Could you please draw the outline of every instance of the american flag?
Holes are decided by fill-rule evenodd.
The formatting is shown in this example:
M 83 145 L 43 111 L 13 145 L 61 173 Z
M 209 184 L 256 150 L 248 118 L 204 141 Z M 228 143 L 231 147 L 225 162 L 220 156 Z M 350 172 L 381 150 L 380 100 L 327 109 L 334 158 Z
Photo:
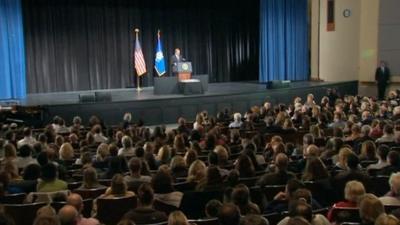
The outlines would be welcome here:
M 147 72 L 146 70 L 146 66 L 142 50 L 137 36 L 136 37 L 135 49 L 134 56 L 134 62 L 136 71 L 138 76 L 141 76 Z

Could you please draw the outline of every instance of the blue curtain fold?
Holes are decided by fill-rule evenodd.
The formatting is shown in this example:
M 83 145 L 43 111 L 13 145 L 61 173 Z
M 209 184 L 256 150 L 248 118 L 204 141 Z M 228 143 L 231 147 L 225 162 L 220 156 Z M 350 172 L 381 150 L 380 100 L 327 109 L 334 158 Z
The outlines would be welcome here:
M 259 82 L 266 82 L 274 80 L 309 80 L 309 49 L 308 6 L 307 0 L 260 0 L 260 43 Z
M 0 0 L 0 99 L 23 99 L 26 95 L 25 59 L 24 44 L 23 23 L 21 3 L 20 0 Z

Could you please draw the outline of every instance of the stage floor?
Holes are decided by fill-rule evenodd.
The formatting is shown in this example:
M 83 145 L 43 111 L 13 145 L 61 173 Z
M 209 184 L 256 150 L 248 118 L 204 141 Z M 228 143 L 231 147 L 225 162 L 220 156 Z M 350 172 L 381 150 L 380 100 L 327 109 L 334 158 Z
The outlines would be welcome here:
M 142 119 L 146 125 L 167 124 L 175 123 L 179 117 L 184 117 L 188 120 L 194 120 L 197 113 L 203 110 L 207 110 L 210 115 L 215 115 L 219 112 L 227 109 L 231 112 L 238 112 L 245 113 L 251 106 L 258 105 L 262 105 L 265 101 L 269 101 L 274 104 L 281 103 L 292 103 L 294 97 L 299 96 L 305 99 L 308 93 L 313 93 L 318 101 L 326 92 L 327 88 L 337 88 L 339 92 L 353 95 L 357 94 L 358 85 L 358 81 L 350 81 L 346 82 L 292 82 L 289 88 L 271 89 L 266 90 L 266 85 L 253 82 L 241 82 L 213 83 L 209 84 L 208 90 L 205 94 L 199 95 L 153 95 L 153 87 L 148 87 L 139 92 L 135 88 L 125 89 L 99 90 L 52 93 L 34 94 L 30 94 L 19 104 L 27 106 L 40 106 L 44 109 L 42 119 L 44 123 L 48 123 L 56 115 L 63 117 L 68 122 L 72 121 L 72 118 L 77 115 L 81 116 L 85 123 L 92 115 L 96 115 L 102 118 L 106 124 L 112 125 L 121 123 L 122 118 L 125 112 L 132 112 L 134 122 Z M 79 95 L 96 92 L 94 91 L 108 92 L 112 95 L 112 100 L 107 102 L 79 102 Z
M 86 94 L 96 92 L 109 92 L 112 97 L 112 102 L 140 101 L 147 100 L 155 100 L 179 98 L 187 98 L 211 96 L 244 94 L 253 93 L 264 93 L 268 91 L 274 91 L 278 89 L 266 90 L 266 84 L 262 84 L 254 82 L 226 82 L 224 83 L 210 83 L 206 92 L 200 95 L 176 95 L 178 94 L 170 95 L 157 95 L 153 94 L 153 87 L 144 87 L 140 92 L 135 88 L 111 89 L 65 92 L 42 93 L 36 94 L 28 94 L 26 99 L 22 100 L 20 104 L 25 106 L 48 105 L 56 105 L 75 104 L 79 103 L 79 94 Z M 300 81 L 298 82 L 292 82 L 290 85 L 290 89 L 297 89 L 306 88 L 337 84 L 339 82 L 322 82 Z M 278 90 L 283 90 L 286 88 L 282 88 Z

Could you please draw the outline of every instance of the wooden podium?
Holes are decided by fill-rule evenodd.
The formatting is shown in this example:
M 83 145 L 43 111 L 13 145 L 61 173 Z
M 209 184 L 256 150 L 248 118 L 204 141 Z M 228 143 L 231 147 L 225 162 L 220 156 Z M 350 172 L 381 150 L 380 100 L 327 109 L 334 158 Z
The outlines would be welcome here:
M 177 64 L 177 69 L 178 79 L 179 81 L 184 80 L 192 79 L 191 78 L 192 70 L 192 66 L 191 62 L 181 62 Z

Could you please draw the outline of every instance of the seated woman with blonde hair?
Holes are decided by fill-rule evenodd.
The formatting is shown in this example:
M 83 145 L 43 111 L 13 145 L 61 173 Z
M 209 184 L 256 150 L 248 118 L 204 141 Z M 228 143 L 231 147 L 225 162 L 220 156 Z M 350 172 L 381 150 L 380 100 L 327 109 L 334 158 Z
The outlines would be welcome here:
M 126 197 L 135 196 L 135 193 L 130 191 L 127 191 L 127 185 L 125 181 L 123 176 L 120 174 L 115 174 L 112 179 L 111 182 L 111 186 L 106 190 L 105 194 L 101 195 L 100 198 L 107 198 L 122 197 Z
M 168 221 L 168 225 L 190 225 L 190 224 L 187 218 L 183 212 L 179 211 L 173 211 L 169 216 Z
M 98 181 L 98 178 L 96 170 L 92 167 L 87 167 L 83 172 L 83 181 L 81 187 L 77 188 L 80 190 L 91 189 L 96 189 L 105 188 L 105 186 L 100 184 Z
M 207 168 L 204 162 L 200 160 L 195 160 L 190 166 L 188 172 L 187 180 L 188 182 L 197 184 L 201 182 L 206 179 Z
M 112 179 L 111 181 L 111 185 L 110 187 L 106 189 L 105 193 L 98 197 L 99 198 L 106 199 L 119 198 L 135 196 L 135 192 L 127 191 L 127 185 L 125 181 L 123 176 L 120 174 L 115 174 Z M 93 203 L 92 216 L 92 217 L 96 217 L 97 215 L 97 211 L 98 207 L 97 203 L 97 199 L 95 199 Z
M 332 222 L 333 220 L 333 211 L 338 207 L 342 207 L 355 208 L 359 207 L 357 205 L 360 199 L 366 192 L 364 186 L 361 182 L 353 180 L 354 181 L 351 181 L 347 182 L 344 190 L 345 195 L 345 199 L 346 200 L 335 203 L 331 209 L 329 211 L 327 215 L 328 220 Z

